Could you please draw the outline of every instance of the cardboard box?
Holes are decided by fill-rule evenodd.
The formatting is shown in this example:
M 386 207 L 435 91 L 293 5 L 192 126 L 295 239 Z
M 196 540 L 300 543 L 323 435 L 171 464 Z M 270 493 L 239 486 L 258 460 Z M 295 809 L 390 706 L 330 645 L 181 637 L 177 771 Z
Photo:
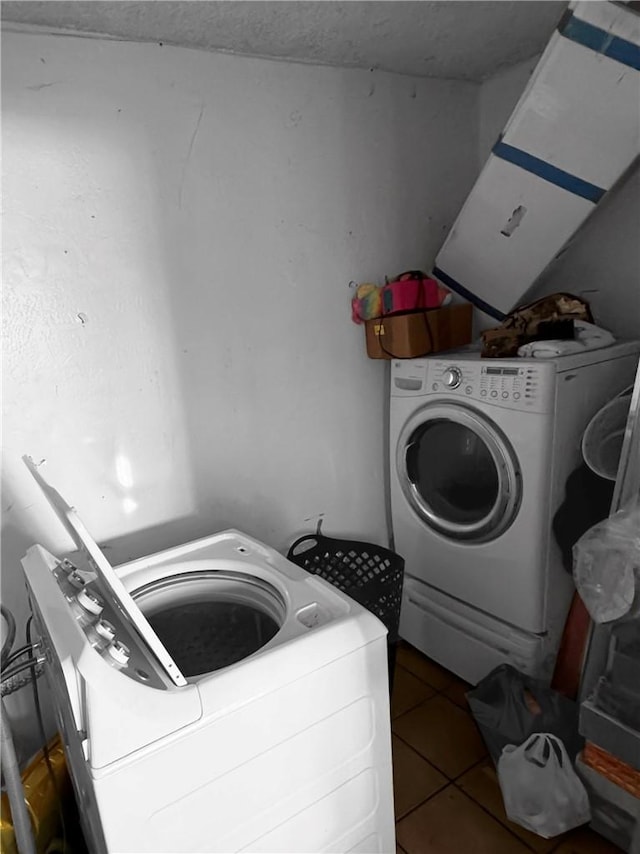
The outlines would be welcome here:
M 467 303 L 438 309 L 387 316 L 365 322 L 366 344 L 368 357 L 376 359 L 415 358 L 466 345 L 472 341 L 472 305 Z

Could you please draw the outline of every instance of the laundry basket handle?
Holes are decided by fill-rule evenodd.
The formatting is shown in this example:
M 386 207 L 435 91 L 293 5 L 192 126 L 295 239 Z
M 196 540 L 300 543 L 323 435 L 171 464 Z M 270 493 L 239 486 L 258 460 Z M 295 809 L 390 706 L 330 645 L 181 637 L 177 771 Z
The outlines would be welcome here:
M 315 547 L 319 544 L 319 537 L 315 534 L 309 534 L 299 537 L 290 547 L 287 554 L 287 558 L 297 557 L 307 551 Z M 307 546 L 303 549 L 298 551 L 298 548 L 303 544 Z

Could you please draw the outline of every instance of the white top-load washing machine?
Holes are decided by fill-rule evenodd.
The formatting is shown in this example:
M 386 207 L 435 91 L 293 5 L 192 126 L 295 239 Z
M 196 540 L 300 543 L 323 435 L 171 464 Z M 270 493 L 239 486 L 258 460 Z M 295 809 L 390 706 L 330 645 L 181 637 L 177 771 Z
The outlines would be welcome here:
M 22 560 L 35 620 L 47 658 L 46 671 L 91 854 L 103 852 L 391 852 L 395 849 L 385 628 L 377 618 L 319 578 L 300 569 L 272 549 L 233 529 L 112 568 L 73 510 L 28 461 L 30 469 L 79 548 L 75 566 L 35 544 Z
M 562 503 L 569 474 L 581 463 L 580 438 L 590 418 L 601 406 L 633 381 L 640 343 L 632 342 L 550 360 L 518 359 L 483 360 L 471 349 L 416 360 L 391 361 L 390 464 L 391 509 L 395 548 L 406 560 L 400 635 L 447 668 L 474 684 L 501 662 L 507 662 L 532 675 L 550 678 L 573 589 L 572 579 L 562 565 L 561 554 L 552 534 L 552 518 Z

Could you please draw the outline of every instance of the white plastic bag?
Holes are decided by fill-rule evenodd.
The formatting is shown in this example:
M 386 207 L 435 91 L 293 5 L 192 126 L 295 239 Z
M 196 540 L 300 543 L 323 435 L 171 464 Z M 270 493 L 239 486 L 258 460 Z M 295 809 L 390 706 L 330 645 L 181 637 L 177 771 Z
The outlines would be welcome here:
M 618 619 L 626 615 L 630 616 L 636 593 L 640 588 L 640 506 L 634 506 L 622 510 L 592 527 L 573 546 L 573 575 L 578 592 L 594 622 L 603 623 Z
M 497 768 L 499 781 L 508 818 L 544 838 L 550 838 L 590 821 L 591 815 L 587 792 L 574 770 L 562 741 L 549 733 L 534 733 L 521 746 L 509 745 L 504 747 Z

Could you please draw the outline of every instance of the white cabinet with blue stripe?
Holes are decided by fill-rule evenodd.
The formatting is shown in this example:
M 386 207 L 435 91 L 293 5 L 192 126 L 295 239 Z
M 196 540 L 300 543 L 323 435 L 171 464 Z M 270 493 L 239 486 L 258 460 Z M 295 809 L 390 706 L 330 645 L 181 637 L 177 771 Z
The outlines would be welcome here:
M 552 37 L 527 86 L 436 259 L 435 275 L 445 284 L 472 301 L 484 314 L 480 326 L 493 325 L 515 306 L 640 153 L 640 16 L 634 9 L 616 2 L 572 2 Z

